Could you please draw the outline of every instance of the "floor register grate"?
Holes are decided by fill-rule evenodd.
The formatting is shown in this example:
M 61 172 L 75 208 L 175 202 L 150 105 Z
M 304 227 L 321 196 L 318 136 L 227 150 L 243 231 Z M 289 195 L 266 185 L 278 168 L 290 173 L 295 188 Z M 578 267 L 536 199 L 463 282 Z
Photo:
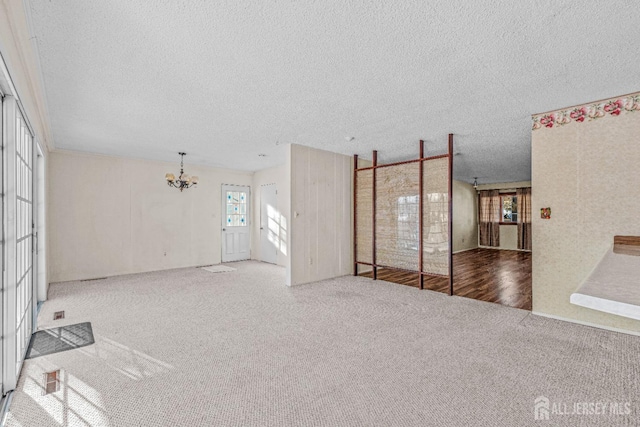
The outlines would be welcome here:
M 55 371 L 49 372 L 44 374 L 44 395 L 59 391 L 60 387 L 60 369 Z

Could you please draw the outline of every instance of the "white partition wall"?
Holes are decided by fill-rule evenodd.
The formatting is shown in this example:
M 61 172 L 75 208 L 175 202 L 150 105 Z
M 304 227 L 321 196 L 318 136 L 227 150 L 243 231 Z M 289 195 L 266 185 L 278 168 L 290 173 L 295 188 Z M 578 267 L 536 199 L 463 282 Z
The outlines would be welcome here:
M 4 239 L 3 256 L 4 270 L 2 286 L 3 303 L 2 381 L 3 394 L 15 387 L 31 335 L 33 331 L 35 307 L 34 301 L 33 260 L 33 226 L 34 141 L 33 135 L 15 98 L 7 96 L 2 101 L 3 123 L 2 141 L 3 147 L 3 229 Z
M 350 157 L 339 154 L 298 145 L 292 143 L 289 148 L 288 159 L 290 190 L 289 222 L 287 231 L 289 262 L 287 269 L 287 285 L 298 285 L 350 274 L 353 266 L 351 225 L 352 193 L 351 189 L 352 175 L 352 161 Z
M 4 287 L 5 279 L 4 274 L 0 276 L 0 289 L 2 290 L 0 300 L 0 309 L 2 312 L 0 315 L 0 399 L 2 399 L 5 393 L 4 381 L 5 361 L 4 325 L 5 323 L 4 319 L 6 310 L 5 308 Z M 2 241 L 1 245 L 2 253 L 2 257 L 0 257 L 0 262 L 2 265 L 2 270 L 4 271 L 5 260 L 4 229 L 5 218 L 4 205 L 4 194 L 0 196 L 1 204 L 0 215 L 2 218 L 2 227 L 0 232 Z M 4 94 L 0 89 L 0 146 L 4 146 L 4 107 Z M 4 156 L 0 154 L 0 176 L 2 180 L 2 189 L 4 192 Z

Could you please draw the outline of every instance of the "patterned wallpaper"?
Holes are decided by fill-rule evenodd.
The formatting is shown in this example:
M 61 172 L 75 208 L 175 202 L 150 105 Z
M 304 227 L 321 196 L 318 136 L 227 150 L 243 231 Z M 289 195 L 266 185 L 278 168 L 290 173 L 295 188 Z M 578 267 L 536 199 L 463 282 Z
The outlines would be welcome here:
M 546 122 L 531 132 L 532 164 L 532 209 L 552 208 L 551 219 L 544 219 L 537 215 L 532 217 L 533 261 L 532 276 L 533 312 L 599 326 L 640 333 L 640 321 L 582 307 L 570 303 L 571 294 L 577 290 L 611 248 L 614 235 L 640 235 L 640 222 L 637 217 L 640 210 L 640 189 L 638 182 L 640 115 L 638 108 L 638 93 L 540 115 L 533 118 Z M 543 118 L 552 116 L 553 122 Z
M 543 128 L 550 128 L 562 126 L 572 123 L 581 123 L 588 121 L 596 120 L 607 117 L 615 117 L 629 113 L 640 112 L 640 92 L 628 95 L 610 99 L 596 103 L 582 105 L 549 113 L 545 113 L 531 116 L 533 120 L 532 129 L 535 130 Z

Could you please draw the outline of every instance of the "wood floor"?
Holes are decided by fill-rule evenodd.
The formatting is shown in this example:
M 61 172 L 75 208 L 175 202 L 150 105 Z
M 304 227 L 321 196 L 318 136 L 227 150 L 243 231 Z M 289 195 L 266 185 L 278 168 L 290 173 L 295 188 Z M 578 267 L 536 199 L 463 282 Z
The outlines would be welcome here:
M 527 252 L 478 248 L 453 255 L 454 275 L 454 294 L 460 296 L 491 302 L 522 309 L 531 310 L 531 253 Z M 377 269 L 377 279 L 415 287 L 419 286 L 418 273 L 397 270 L 383 269 Z M 439 292 L 448 293 L 448 279 L 442 277 L 424 276 L 424 288 Z M 371 271 L 360 275 L 371 278 Z

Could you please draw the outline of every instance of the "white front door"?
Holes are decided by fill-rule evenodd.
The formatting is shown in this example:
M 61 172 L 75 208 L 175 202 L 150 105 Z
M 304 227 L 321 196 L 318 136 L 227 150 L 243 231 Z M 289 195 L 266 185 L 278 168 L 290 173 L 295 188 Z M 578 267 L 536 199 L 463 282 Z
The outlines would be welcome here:
M 261 242 L 260 257 L 261 261 L 276 264 L 279 242 L 279 222 L 276 217 L 279 216 L 277 208 L 277 191 L 275 183 L 261 186 L 261 192 L 260 229 Z
M 222 184 L 222 262 L 238 261 L 250 259 L 250 187 L 246 186 L 228 185 Z

